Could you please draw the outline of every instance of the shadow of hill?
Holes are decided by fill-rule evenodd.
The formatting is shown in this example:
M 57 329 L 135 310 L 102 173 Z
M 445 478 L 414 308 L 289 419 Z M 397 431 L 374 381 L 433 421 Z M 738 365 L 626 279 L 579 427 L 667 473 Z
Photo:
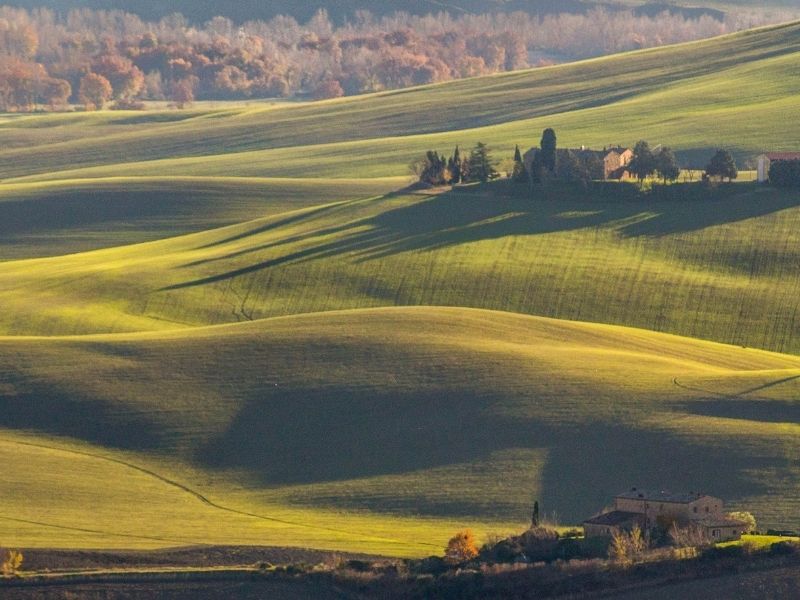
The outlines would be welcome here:
M 771 423 L 791 423 L 800 424 L 800 403 L 796 402 L 782 401 L 772 399 L 768 400 L 754 400 L 710 399 L 690 402 L 679 406 L 681 410 L 696 415 Z
M 678 185 L 650 195 L 640 195 L 634 184 L 598 183 L 586 188 L 578 185 L 556 184 L 536 190 L 533 198 L 525 186 L 515 186 L 506 180 L 482 186 L 460 187 L 436 195 L 410 196 L 407 203 L 395 208 L 396 194 L 372 200 L 379 209 L 374 216 L 347 221 L 348 203 L 336 206 L 343 220 L 335 226 L 320 218 L 326 211 L 293 217 L 293 224 L 306 220 L 308 231 L 206 260 L 189 263 L 185 267 L 227 261 L 287 247 L 288 251 L 263 260 L 164 288 L 170 290 L 211 284 L 282 265 L 352 255 L 356 261 L 375 260 L 405 252 L 428 251 L 510 236 L 532 236 L 586 229 L 610 229 L 622 237 L 654 237 L 680 234 L 767 215 L 800 204 L 800 199 L 791 194 L 748 184 L 735 184 L 708 190 L 700 184 Z M 236 241 L 267 230 L 257 229 L 237 236 Z M 388 205 L 386 210 L 380 210 L 380 203 Z
M 120 449 L 143 451 L 164 448 L 168 443 L 168 433 L 159 422 L 140 412 L 122 411 L 107 399 L 93 396 L 60 387 L 51 381 L 41 383 L 18 374 L 6 372 L 2 374 L 3 384 L 14 389 L 13 393 L 0 393 L 0 427 L 17 430 L 44 432 L 49 434 L 83 440 L 101 446 Z
M 751 480 L 744 470 L 776 466 L 775 456 L 756 456 L 751 449 L 692 442 L 669 434 L 628 425 L 597 422 L 590 425 L 572 426 L 498 416 L 488 409 L 501 398 L 476 395 L 454 388 L 428 393 L 329 388 L 277 394 L 248 401 L 226 433 L 203 448 L 195 458 L 204 466 L 219 469 L 245 469 L 256 480 L 267 486 L 344 482 L 365 478 L 408 473 L 483 460 L 495 451 L 546 448 L 547 460 L 541 480 L 540 500 L 546 511 L 556 510 L 564 522 L 579 522 L 606 506 L 612 497 L 632 485 L 680 490 L 703 489 L 729 499 L 762 493 L 767 487 Z M 398 500 L 388 489 L 385 494 L 362 495 L 352 490 L 341 496 L 328 492 L 317 498 L 312 487 L 294 499 L 297 503 L 337 508 L 465 517 L 494 512 L 482 501 L 458 496 L 411 495 Z M 520 517 L 524 519 L 526 507 L 516 506 Z

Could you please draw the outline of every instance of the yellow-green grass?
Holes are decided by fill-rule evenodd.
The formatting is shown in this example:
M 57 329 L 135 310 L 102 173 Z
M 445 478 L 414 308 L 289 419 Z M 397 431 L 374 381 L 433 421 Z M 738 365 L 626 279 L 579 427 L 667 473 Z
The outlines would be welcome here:
M 791 117 L 798 109 L 792 95 L 799 82 L 795 66 L 800 45 L 800 24 L 788 24 L 695 43 L 625 54 L 552 68 L 531 70 L 385 93 L 318 103 L 198 110 L 187 113 L 53 115 L 11 120 L 0 125 L 0 134 L 8 141 L 9 149 L 0 153 L 0 173 L 4 178 L 30 176 L 49 178 L 119 175 L 218 174 L 256 176 L 336 177 L 405 175 L 409 160 L 427 148 L 448 149 L 458 143 L 468 145 L 482 139 L 509 153 L 515 143 L 534 145 L 543 126 L 555 126 L 561 134 L 562 145 L 632 143 L 643 136 L 672 146 L 701 167 L 714 147 L 725 144 L 744 156 L 768 149 L 792 149 L 797 120 Z
M 0 260 L 66 254 L 163 238 L 193 231 L 199 231 L 332 201 L 383 194 L 407 183 L 405 178 L 342 180 L 314 180 L 211 177 L 113 177 L 104 179 L 76 180 L 28 184 L 9 184 L 0 186 Z
M 785 542 L 789 542 L 800 543 L 800 538 L 796 537 L 788 536 L 762 535 L 744 535 L 741 540 L 721 543 L 722 544 L 717 544 L 722 547 L 746 545 L 761 549 L 770 547 L 776 543 Z
M 98 547 L 147 547 L 202 543 L 261 543 L 414 555 L 436 552 L 457 527 L 473 526 L 481 537 L 524 527 L 534 498 L 561 523 L 576 523 L 603 507 L 615 493 L 632 485 L 702 489 L 730 500 L 732 507 L 754 511 L 762 527 L 797 527 L 800 504 L 800 430 L 795 418 L 800 380 L 800 358 L 632 329 L 466 309 L 421 307 L 335 312 L 171 332 L 56 338 L 0 338 L 2 484 L 0 491 L 0 540 L 19 546 Z M 280 520 L 272 521 L 230 512 L 225 508 Z
M 5 547 L 92 549 L 114 548 L 146 549 L 164 547 L 213 545 L 294 546 L 398 556 L 419 556 L 440 552 L 448 533 L 465 526 L 465 521 L 457 517 L 432 520 L 413 516 L 390 516 L 303 507 L 242 493 L 238 481 L 203 472 L 170 459 L 160 459 L 133 452 L 125 452 L 73 441 L 0 430 L 0 454 L 6 463 L 1 477 L 4 508 L 0 513 L 0 533 Z M 519 524 L 478 521 L 477 531 L 509 531 Z M 93 424 L 100 429 L 106 424 L 98 421 Z
M 602 201 L 597 194 L 556 186 L 547 192 L 559 200 L 534 200 L 509 194 L 505 183 L 432 195 L 426 194 L 394 195 L 334 203 L 201 233 L 148 243 L 62 257 L 0 263 L 0 331 L 9 334 L 55 335 L 150 330 L 241 321 L 249 319 L 339 309 L 402 305 L 466 306 L 589 321 L 621 324 L 791 353 L 800 351 L 796 313 L 800 302 L 800 212 L 795 195 L 741 183 L 714 196 L 680 200 Z

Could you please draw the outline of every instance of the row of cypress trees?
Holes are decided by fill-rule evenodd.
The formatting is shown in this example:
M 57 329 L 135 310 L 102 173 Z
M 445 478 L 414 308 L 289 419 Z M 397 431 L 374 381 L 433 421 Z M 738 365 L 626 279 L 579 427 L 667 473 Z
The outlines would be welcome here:
M 462 157 L 459 147 L 455 148 L 454 154 L 448 158 L 433 151 L 428 151 L 424 159 L 411 166 L 422 182 L 432 185 L 444 185 L 474 182 L 486 182 L 499 176 L 487 145 L 479 141 L 466 157 Z M 559 166 L 559 155 L 556 132 L 550 127 L 543 131 L 539 148 L 530 164 L 530 174 L 518 145 L 515 149 L 512 181 L 519 183 L 539 183 L 548 178 L 591 179 L 590 172 L 595 170 L 593 165 L 580 164 Z M 634 146 L 632 160 L 626 169 L 641 182 L 656 174 L 665 183 L 676 180 L 682 171 L 673 151 L 668 146 L 653 150 L 647 141 L 641 140 Z M 732 180 L 737 178 L 738 172 L 733 156 L 726 150 L 718 150 L 705 169 L 704 179 L 715 177 Z M 783 186 L 798 186 L 800 181 L 800 161 L 788 161 L 780 165 L 773 166 L 775 184 Z M 581 163 L 572 151 L 562 151 L 562 161 Z
M 484 183 L 498 176 L 489 148 L 486 144 L 479 142 L 471 150 L 468 156 L 462 157 L 460 147 L 456 147 L 452 156 L 440 155 L 437 151 L 429 150 L 423 160 L 412 164 L 412 169 L 418 176 L 420 181 L 432 185 L 450 185 L 462 183 L 479 182 Z

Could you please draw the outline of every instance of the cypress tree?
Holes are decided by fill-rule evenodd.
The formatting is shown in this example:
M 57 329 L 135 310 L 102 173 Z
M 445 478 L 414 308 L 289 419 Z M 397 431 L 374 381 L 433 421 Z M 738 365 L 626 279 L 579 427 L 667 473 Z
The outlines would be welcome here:
M 525 166 L 522 157 L 518 144 L 516 147 L 514 158 L 514 164 L 512 176 L 512 181 L 516 183 L 524 183 L 528 181 L 528 174 Z
M 541 166 L 546 169 L 551 173 L 555 173 L 557 164 L 557 139 L 555 131 L 551 128 L 546 128 L 543 133 L 540 145 L 541 150 L 540 154 Z
M 452 181 L 454 184 L 461 183 L 462 179 L 462 161 L 459 148 L 460 147 L 456 146 L 452 160 L 453 164 L 453 169 L 451 170 L 452 176 Z

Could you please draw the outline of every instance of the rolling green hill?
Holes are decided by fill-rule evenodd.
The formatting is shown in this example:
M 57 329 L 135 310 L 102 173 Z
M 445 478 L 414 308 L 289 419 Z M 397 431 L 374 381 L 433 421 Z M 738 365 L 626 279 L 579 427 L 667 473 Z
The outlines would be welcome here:
M 391 178 L 375 180 L 320 180 L 201 177 L 119 178 L 80 180 L 62 180 L 40 184 L 9 184 L 0 187 L 0 260 L 28 258 L 72 253 L 157 239 L 249 220 L 255 215 L 276 214 L 326 202 L 379 195 L 401 186 L 406 178 Z
M 800 45 L 800 24 L 793 23 L 690 44 L 624 54 L 557 67 L 525 71 L 319 103 L 258 105 L 247 107 L 198 108 L 186 113 L 109 113 L 34 116 L 10 119 L 0 125 L 0 133 L 8 142 L 8 149 L 0 152 L 0 177 L 50 179 L 85 177 L 189 175 L 350 178 L 408 175 L 408 163 L 429 148 L 443 150 L 484 140 L 509 156 L 515 145 L 536 145 L 543 127 L 555 126 L 562 146 L 631 144 L 642 138 L 674 147 L 686 161 L 703 167 L 716 146 L 728 146 L 741 158 L 770 150 L 793 149 L 799 120 L 784 118 L 797 109 L 792 95 L 800 83 L 795 66 Z
M 0 536 L 8 543 L 109 547 L 171 545 L 201 541 L 304 545 L 412 555 L 436 550 L 459 523 L 473 524 L 483 533 L 523 525 L 535 496 L 564 522 L 575 522 L 601 508 L 612 494 L 630 484 L 655 485 L 666 479 L 680 487 L 709 489 L 757 512 L 763 523 L 798 527 L 798 425 L 786 422 L 798 410 L 799 358 L 629 329 L 474 310 L 421 307 L 317 314 L 179 332 L 64 338 L 0 339 L 0 368 L 3 378 L 0 444 L 18 460 L 5 461 Z M 35 439 L 17 432 L 38 431 Z
M 764 526 L 799 527 L 798 402 L 800 375 L 800 210 L 798 193 L 743 183 L 708 190 L 680 183 L 668 195 L 632 199 L 627 185 L 545 186 L 532 198 L 506 181 L 452 190 L 410 191 L 407 163 L 425 150 L 486 141 L 508 154 L 515 143 L 534 145 L 543 126 L 556 126 L 562 146 L 634 141 L 641 137 L 672 145 L 686 158 L 701 161 L 717 145 L 730 146 L 740 158 L 769 149 L 795 149 L 800 25 L 794 23 L 703 42 L 556 67 L 322 103 L 198 106 L 190 111 L 0 116 L 0 435 L 0 538 L 4 545 L 95 548 L 215 544 L 287 545 L 414 556 L 438 552 L 455 529 L 472 525 L 482 536 L 525 526 L 534 497 L 567 524 L 597 512 L 615 492 L 632 485 L 708 490 L 754 511 Z
M 800 301 L 800 209 L 796 195 L 738 183 L 715 199 L 630 201 L 602 200 L 577 190 L 571 198 L 557 189 L 558 199 L 536 201 L 510 194 L 509 185 L 504 183 L 440 194 L 395 194 L 328 204 L 206 232 L 144 244 L 47 259 L 0 263 L 0 332 L 16 335 L 55 335 L 150 330 L 222 323 L 307 312 L 395 305 L 440 305 L 473 307 L 633 326 L 795 354 L 800 350 L 796 315 Z

